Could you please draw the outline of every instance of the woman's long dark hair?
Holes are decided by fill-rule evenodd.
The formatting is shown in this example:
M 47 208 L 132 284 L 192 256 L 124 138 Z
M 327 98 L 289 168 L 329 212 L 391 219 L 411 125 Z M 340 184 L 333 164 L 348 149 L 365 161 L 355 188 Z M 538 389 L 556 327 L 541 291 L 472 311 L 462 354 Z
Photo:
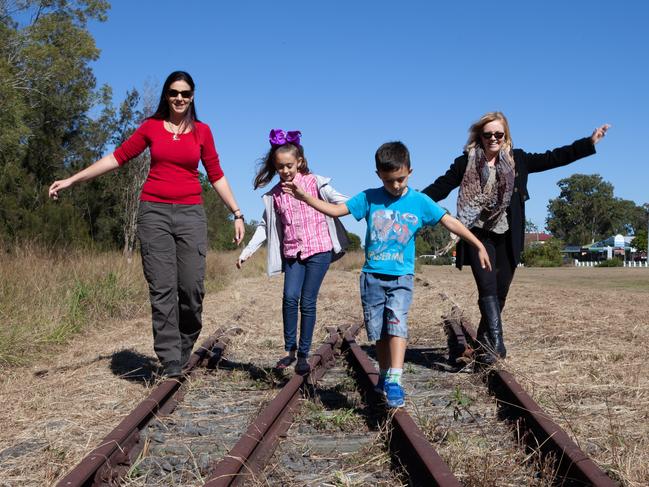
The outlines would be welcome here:
M 195 90 L 195 84 L 190 74 L 184 71 L 173 71 L 167 78 L 162 89 L 158 106 L 154 114 L 147 118 L 166 120 L 169 119 L 170 115 L 169 103 L 167 97 L 167 93 L 171 84 L 177 81 L 185 81 L 191 88 L 193 93 Z M 198 121 L 194 100 L 190 104 L 182 122 L 194 132 L 194 122 Z
M 302 158 L 303 162 L 302 166 L 299 168 L 299 172 L 303 174 L 309 174 L 310 172 L 307 161 L 304 155 L 303 146 L 290 143 L 287 143 L 280 146 L 273 146 L 265 156 L 260 160 L 256 177 L 254 179 L 254 189 L 266 186 L 273 178 L 277 172 L 275 165 L 275 155 L 279 152 L 291 152 L 296 159 Z

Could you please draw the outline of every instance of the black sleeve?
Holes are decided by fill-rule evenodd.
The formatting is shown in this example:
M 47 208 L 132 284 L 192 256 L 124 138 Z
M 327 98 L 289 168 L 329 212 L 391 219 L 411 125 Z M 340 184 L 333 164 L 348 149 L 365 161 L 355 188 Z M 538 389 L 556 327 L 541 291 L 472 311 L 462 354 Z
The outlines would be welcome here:
M 571 144 L 541 153 L 526 153 L 521 151 L 521 155 L 525 160 L 529 173 L 540 172 L 569 164 L 581 158 L 591 155 L 595 153 L 595 148 L 589 136 L 576 141 Z
M 451 191 L 459 186 L 462 180 L 468 162 L 466 154 L 457 158 L 446 172 L 445 174 L 439 177 L 431 184 L 421 191 L 436 202 L 444 199 Z

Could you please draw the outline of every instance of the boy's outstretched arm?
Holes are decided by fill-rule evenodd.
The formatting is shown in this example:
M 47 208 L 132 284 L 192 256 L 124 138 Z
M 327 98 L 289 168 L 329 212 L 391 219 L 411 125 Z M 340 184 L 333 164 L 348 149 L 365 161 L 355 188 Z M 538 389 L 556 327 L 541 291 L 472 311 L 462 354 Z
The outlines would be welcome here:
M 282 182 L 282 190 L 286 193 L 291 195 L 297 199 L 303 201 L 315 209 L 326 215 L 333 217 L 338 217 L 350 214 L 350 212 L 345 203 L 333 204 L 314 197 L 307 193 L 292 181 Z
M 478 255 L 482 268 L 491 271 L 492 269 L 488 254 L 482 242 L 465 227 L 460 221 L 448 214 L 445 214 L 440 221 L 442 225 L 452 233 L 457 235 L 475 247 L 478 251 Z

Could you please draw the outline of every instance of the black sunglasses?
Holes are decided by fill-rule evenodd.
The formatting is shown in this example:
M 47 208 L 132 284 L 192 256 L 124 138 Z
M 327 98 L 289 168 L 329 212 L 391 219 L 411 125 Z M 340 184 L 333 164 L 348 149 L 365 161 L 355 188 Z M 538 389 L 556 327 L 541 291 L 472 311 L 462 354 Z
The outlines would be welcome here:
M 504 136 L 504 132 L 484 132 L 481 134 L 484 139 L 491 139 L 492 136 L 496 138 L 497 140 L 501 140 Z
M 189 99 L 193 95 L 193 91 L 189 90 L 178 91 L 178 90 L 173 89 L 169 89 L 167 92 L 167 96 L 171 98 L 175 98 L 180 94 L 183 99 Z

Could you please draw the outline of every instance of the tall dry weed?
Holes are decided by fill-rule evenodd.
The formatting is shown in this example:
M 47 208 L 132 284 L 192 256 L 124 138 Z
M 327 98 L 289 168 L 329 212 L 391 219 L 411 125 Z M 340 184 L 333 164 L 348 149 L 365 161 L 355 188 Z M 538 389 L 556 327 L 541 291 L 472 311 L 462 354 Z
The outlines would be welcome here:
M 365 260 L 365 256 L 363 250 L 359 250 L 353 251 L 346 252 L 344 256 L 340 259 L 336 261 L 332 264 L 330 268 L 336 270 L 352 271 L 356 270 L 360 270 L 363 266 Z

